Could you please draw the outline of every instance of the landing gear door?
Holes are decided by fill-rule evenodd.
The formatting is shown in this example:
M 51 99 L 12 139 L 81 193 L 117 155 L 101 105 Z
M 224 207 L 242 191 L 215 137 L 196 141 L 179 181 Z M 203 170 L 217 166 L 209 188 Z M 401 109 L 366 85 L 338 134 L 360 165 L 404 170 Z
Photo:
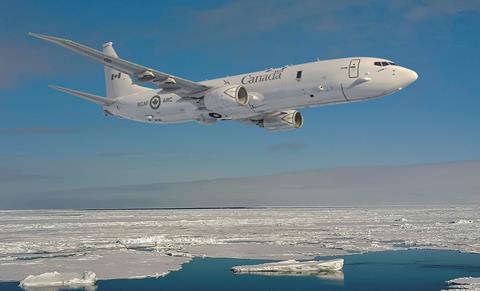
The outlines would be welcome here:
M 352 59 L 349 64 L 349 78 L 358 78 L 359 76 L 359 69 L 360 59 Z

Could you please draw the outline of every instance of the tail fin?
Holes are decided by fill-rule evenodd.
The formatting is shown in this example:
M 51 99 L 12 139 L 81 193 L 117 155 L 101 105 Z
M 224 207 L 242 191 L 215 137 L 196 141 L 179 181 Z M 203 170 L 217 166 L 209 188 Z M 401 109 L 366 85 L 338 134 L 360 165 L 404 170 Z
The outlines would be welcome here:
M 131 77 L 127 74 L 121 72 L 109 67 L 105 66 L 104 69 L 105 73 L 106 93 L 107 98 L 114 98 L 132 94 L 148 89 L 143 87 L 133 84 Z M 108 42 L 103 45 L 103 53 L 110 56 L 114 57 L 118 57 L 112 45 L 112 42 Z

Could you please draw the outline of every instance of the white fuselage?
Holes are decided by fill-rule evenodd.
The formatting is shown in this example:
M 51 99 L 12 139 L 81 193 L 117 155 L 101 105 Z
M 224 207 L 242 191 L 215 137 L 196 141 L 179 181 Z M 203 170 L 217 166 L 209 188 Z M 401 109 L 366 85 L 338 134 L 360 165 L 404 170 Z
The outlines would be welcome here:
M 418 76 L 414 71 L 394 64 L 390 61 L 381 58 L 357 57 L 312 62 L 298 65 L 288 66 L 234 76 L 205 81 L 199 83 L 212 87 L 217 87 L 232 84 L 243 85 L 250 92 L 254 92 L 249 104 L 250 110 L 234 116 L 222 115 L 220 119 L 237 119 L 250 118 L 270 112 L 339 103 L 344 103 L 380 97 L 393 93 L 407 86 L 416 80 Z M 139 93 L 121 97 L 112 106 L 104 106 L 105 110 L 117 116 L 133 120 L 145 122 L 172 123 L 194 121 L 204 121 L 210 117 L 202 110 L 190 102 L 185 101 L 179 96 L 175 94 L 162 92 L 157 89 L 146 89 Z M 150 106 L 151 98 L 157 95 L 160 100 L 158 106 Z

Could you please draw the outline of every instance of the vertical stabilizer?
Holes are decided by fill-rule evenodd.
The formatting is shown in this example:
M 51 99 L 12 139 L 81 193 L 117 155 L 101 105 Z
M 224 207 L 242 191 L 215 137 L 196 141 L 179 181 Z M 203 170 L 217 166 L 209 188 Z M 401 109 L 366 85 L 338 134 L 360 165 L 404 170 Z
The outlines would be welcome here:
M 118 71 L 112 68 L 105 66 L 104 69 L 105 73 L 106 93 L 107 98 L 114 98 L 118 97 L 133 94 L 145 90 L 146 88 L 133 84 L 131 77 L 127 74 Z M 117 58 L 118 56 L 114 50 L 112 42 L 108 42 L 103 45 L 103 53 L 110 56 Z

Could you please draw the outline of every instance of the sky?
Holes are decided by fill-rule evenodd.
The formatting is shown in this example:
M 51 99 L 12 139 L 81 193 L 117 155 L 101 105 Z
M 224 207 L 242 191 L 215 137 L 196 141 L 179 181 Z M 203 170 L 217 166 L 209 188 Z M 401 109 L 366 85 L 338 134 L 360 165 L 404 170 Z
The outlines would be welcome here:
M 1 1 L 5 9 L 0 9 L 0 202 L 0 208 L 40 208 L 38 201 L 51 201 L 52 207 L 96 207 L 94 195 L 101 195 L 104 206 L 127 207 L 133 205 L 194 207 L 215 204 L 215 198 L 200 200 L 187 198 L 197 196 L 195 181 L 239 179 L 315 171 L 355 168 L 360 173 L 379 166 L 398 167 L 409 165 L 444 165 L 447 169 L 452 162 L 475 162 L 480 160 L 480 96 L 478 92 L 480 1 L 463 0 L 385 1 L 376 0 L 300 1 L 160 1 L 149 3 L 126 1 Z M 302 110 L 305 121 L 301 129 L 287 132 L 269 133 L 257 127 L 230 122 L 209 126 L 192 123 L 172 125 L 153 125 L 105 117 L 97 105 L 48 89 L 50 83 L 105 96 L 103 67 L 67 50 L 25 35 L 29 31 L 68 38 L 98 49 L 103 42 L 112 41 L 120 57 L 195 81 L 315 60 L 359 56 L 383 57 L 416 71 L 420 77 L 413 85 L 393 95 L 373 101 Z M 148 184 L 185 183 L 187 196 L 165 202 L 161 198 L 168 194 L 164 188 L 155 191 L 159 197 L 139 204 L 133 192 L 119 204 L 115 195 L 116 187 L 139 188 Z M 244 205 L 249 201 L 230 191 L 228 183 L 215 189 L 225 194 L 224 204 Z M 275 204 L 276 194 L 265 189 L 265 204 Z M 79 196 L 88 191 L 95 194 L 78 203 Z

